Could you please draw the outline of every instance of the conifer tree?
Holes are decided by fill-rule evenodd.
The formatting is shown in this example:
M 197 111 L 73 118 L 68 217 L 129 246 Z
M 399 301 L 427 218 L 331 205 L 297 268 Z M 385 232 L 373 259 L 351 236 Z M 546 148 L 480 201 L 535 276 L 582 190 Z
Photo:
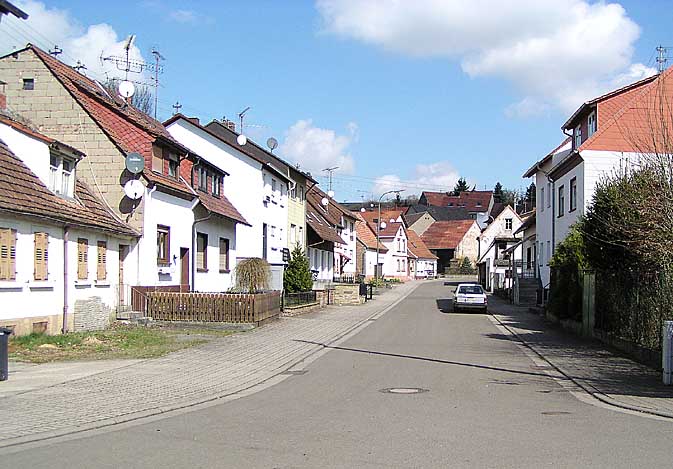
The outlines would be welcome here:
M 311 291 L 313 284 L 313 277 L 310 270 L 309 261 L 301 246 L 297 243 L 291 254 L 290 260 L 284 274 L 284 289 L 289 293 Z

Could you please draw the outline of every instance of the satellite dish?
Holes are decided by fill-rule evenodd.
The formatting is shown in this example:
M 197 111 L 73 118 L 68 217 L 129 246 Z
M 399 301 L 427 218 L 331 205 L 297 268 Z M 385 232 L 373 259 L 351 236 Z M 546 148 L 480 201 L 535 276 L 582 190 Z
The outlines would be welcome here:
M 327 206 L 329 203 L 329 199 L 325 197 L 324 196 L 321 200 L 322 205 Z
M 395 221 L 395 219 L 391 218 L 389 219 L 390 223 L 394 223 Z
M 135 92 L 135 87 L 133 83 L 129 81 L 123 81 L 119 84 L 118 91 L 121 96 L 125 98 L 129 98 L 133 96 Z
M 335 192 L 331 190 L 329 190 L 327 194 L 329 198 L 334 198 Z
M 366 213 L 366 210 L 363 206 L 360 210 L 360 212 L 364 213 L 365 211 Z
M 385 229 L 387 225 L 386 224 L 385 222 L 381 222 L 380 225 L 381 229 Z
M 126 155 L 125 164 L 127 170 L 133 174 L 137 174 L 143 171 L 145 163 L 144 158 L 139 153 L 133 152 Z
M 139 181 L 141 180 L 133 179 L 127 182 L 124 186 L 124 192 L 127 197 L 133 200 L 137 200 L 141 198 L 144 192 L 145 186 Z
M 272 153 L 274 149 L 278 147 L 278 142 L 275 138 L 271 137 L 270 138 L 266 140 L 268 141 L 266 143 L 269 149 L 270 149 Z
M 247 142 L 247 137 L 244 135 L 242 134 L 237 137 L 237 143 L 242 146 L 244 146 Z

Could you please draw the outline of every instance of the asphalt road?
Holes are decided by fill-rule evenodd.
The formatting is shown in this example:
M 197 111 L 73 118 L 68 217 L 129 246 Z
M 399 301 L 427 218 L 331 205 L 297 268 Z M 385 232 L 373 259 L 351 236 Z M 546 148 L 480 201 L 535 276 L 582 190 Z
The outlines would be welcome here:
M 307 366 L 306 371 L 247 397 L 175 416 L 27 448 L 0 456 L 0 466 L 15 468 L 134 467 L 138 468 L 233 467 L 287 468 L 292 467 L 430 467 L 671 467 L 673 423 L 622 413 L 584 403 L 539 371 L 514 343 L 500 333 L 485 315 L 443 313 L 439 307 L 449 305 L 450 288 L 439 282 L 428 282 L 384 316 Z M 389 388 L 421 388 L 427 391 L 417 394 L 393 394 L 380 391 Z

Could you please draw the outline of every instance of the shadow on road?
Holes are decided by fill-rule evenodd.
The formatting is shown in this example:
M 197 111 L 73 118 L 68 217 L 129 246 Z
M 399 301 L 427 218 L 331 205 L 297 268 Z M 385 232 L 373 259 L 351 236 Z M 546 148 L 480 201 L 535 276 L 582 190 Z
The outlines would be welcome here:
M 437 308 L 443 313 L 449 313 L 453 311 L 453 302 L 452 298 L 438 298 L 440 299 L 436 299 Z
M 294 339 L 294 341 L 308 344 L 317 345 L 327 349 L 346 351 L 381 356 L 423 361 L 442 364 L 458 366 L 481 369 L 521 375 L 533 376 L 549 378 L 550 376 L 545 373 L 524 371 L 484 365 L 445 360 L 434 358 L 384 352 L 344 347 L 336 346 L 332 346 L 317 342 L 298 339 Z M 562 377 L 559 379 L 566 379 Z

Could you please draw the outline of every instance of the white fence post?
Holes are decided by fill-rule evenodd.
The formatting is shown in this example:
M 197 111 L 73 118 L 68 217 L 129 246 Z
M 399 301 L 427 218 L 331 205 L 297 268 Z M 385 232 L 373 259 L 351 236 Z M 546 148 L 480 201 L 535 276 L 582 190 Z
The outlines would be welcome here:
M 663 383 L 667 385 L 671 385 L 673 381 L 672 369 L 673 367 L 673 321 L 664 321 L 664 324 L 662 328 L 662 357 L 663 379 Z

